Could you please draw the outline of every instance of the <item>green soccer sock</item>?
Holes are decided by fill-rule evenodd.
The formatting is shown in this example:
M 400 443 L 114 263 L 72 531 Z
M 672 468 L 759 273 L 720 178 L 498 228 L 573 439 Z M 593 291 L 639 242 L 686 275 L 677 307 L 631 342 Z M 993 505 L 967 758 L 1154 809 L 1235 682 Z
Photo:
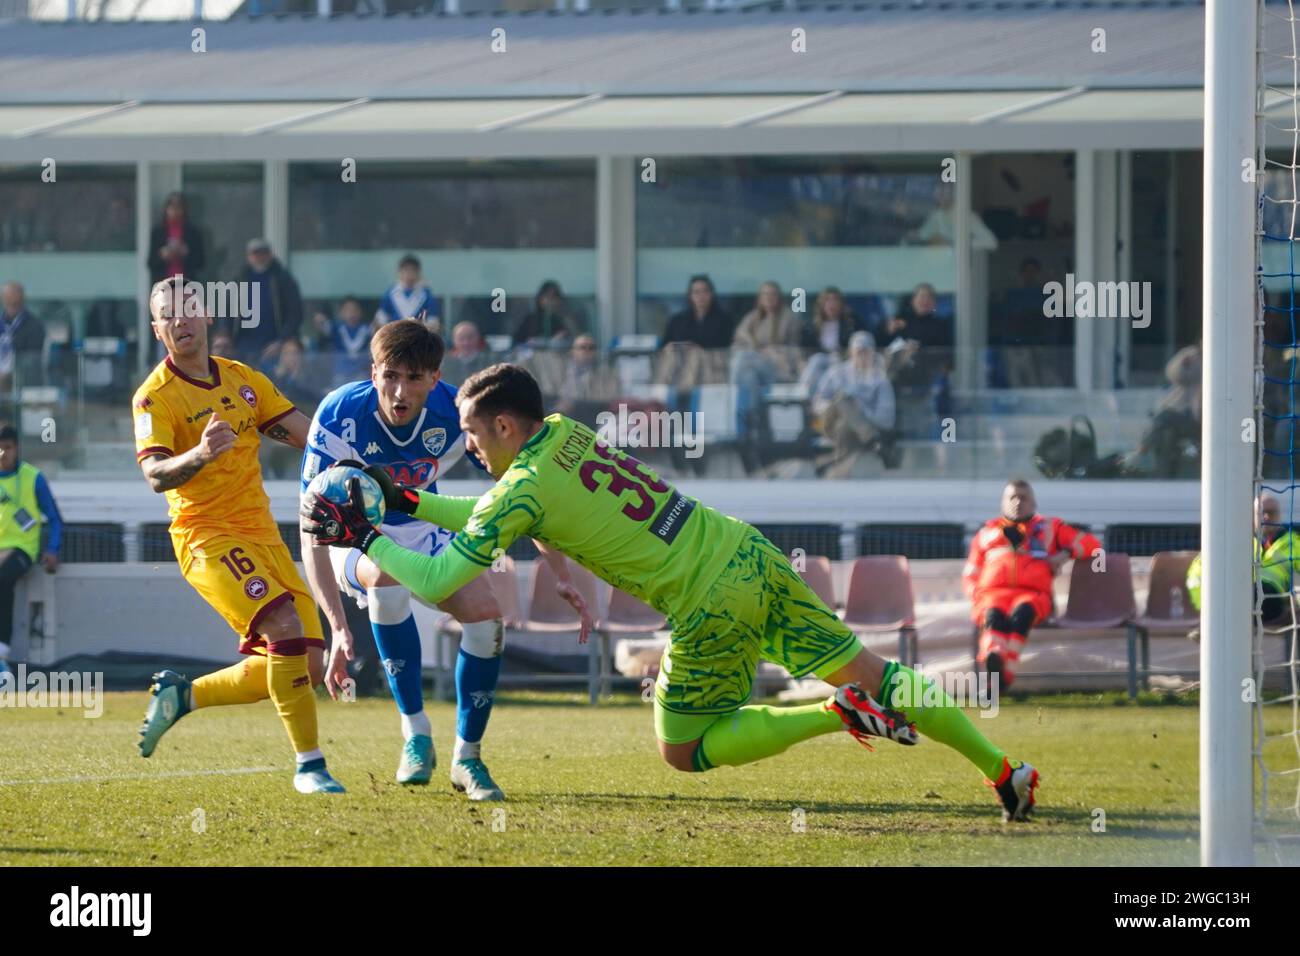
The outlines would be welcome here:
M 934 680 L 892 660 L 885 669 L 878 699 L 886 707 L 903 711 L 920 733 L 955 750 L 970 761 L 989 779 L 997 780 L 1001 773 L 1005 754 L 978 731 L 963 711 L 938 684 L 928 692 L 929 700 L 938 702 L 935 706 L 923 706 L 927 693 L 924 685 Z
M 774 707 L 763 705 L 744 706 L 733 714 L 719 718 L 706 729 L 693 758 L 695 771 L 704 771 L 720 765 L 739 766 L 781 753 L 795 743 L 842 729 L 843 724 L 838 714 L 828 709 L 823 701 L 818 703 L 793 707 Z

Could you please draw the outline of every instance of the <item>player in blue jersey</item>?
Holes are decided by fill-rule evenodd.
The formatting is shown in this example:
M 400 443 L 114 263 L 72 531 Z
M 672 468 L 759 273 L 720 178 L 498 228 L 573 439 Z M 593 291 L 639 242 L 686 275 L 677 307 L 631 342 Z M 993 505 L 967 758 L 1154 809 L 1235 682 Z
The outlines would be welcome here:
M 320 471 L 339 461 L 380 466 L 397 482 L 435 493 L 437 480 L 465 454 L 454 387 L 439 380 L 444 342 L 418 320 L 405 319 L 383 326 L 371 340 L 372 378 L 339 386 L 322 400 L 311 423 L 302 465 L 302 490 Z M 396 780 L 406 784 L 428 784 L 436 762 L 430 723 L 422 705 L 420 636 L 411 610 L 410 591 L 382 572 L 358 550 L 343 551 L 318 545 L 314 538 L 304 534 L 302 552 L 307 579 L 330 624 L 333 638 L 325 685 L 335 697 L 355 649 L 346 624 L 340 591 L 368 610 L 376 645 L 401 716 L 404 745 Z M 462 635 L 455 675 L 458 705 L 457 735 L 451 770 L 452 784 L 474 800 L 500 800 L 505 798 L 481 759 L 480 745 L 491 711 L 500 668 L 504 632 L 497 603 L 486 580 L 481 577 L 436 606 L 461 622 Z M 418 553 L 435 556 L 450 543 L 453 533 L 392 510 L 383 521 L 383 532 Z M 559 592 L 576 608 L 588 629 L 591 617 L 568 576 L 561 554 L 547 554 L 561 581 Z

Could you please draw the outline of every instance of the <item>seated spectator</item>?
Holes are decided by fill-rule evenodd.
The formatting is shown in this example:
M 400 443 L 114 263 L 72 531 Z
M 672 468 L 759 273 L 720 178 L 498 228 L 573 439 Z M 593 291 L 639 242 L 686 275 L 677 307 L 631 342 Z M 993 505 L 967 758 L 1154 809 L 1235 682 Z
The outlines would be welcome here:
M 1200 470 L 1202 346 L 1198 343 L 1179 350 L 1166 364 L 1165 374 L 1171 386 L 1158 403 L 1151 422 L 1141 438 L 1137 449 L 1124 462 L 1129 473 L 1168 479 L 1199 476 Z
M 162 220 L 151 229 L 148 260 L 151 285 L 176 275 L 183 275 L 186 281 L 198 281 L 205 262 L 204 246 L 201 232 L 188 218 L 187 205 L 182 193 L 174 192 L 168 195 L 164 203 Z
M 898 467 L 898 454 L 894 429 L 896 413 L 894 391 L 886 373 L 885 364 L 875 347 L 874 339 L 870 333 L 860 330 L 851 336 L 848 345 L 849 358 L 835 364 L 822 376 L 813 399 L 813 411 L 820 418 L 822 430 L 834 445 L 836 461 L 842 462 L 863 452 L 878 453 L 887 468 Z
M 598 413 L 609 409 L 621 393 L 621 383 L 616 371 L 604 364 L 598 353 L 595 338 L 585 333 L 575 338 L 570 355 L 570 361 L 560 384 L 556 410 L 595 429 Z
M 360 301 L 355 296 L 347 296 L 341 301 L 336 320 L 331 323 L 331 351 L 336 355 L 336 377 L 349 378 L 369 367 L 370 357 L 369 347 L 374 327 L 365 321 Z
M 327 390 L 328 383 L 321 382 L 317 376 L 312 375 L 305 360 L 305 351 L 301 343 L 296 340 L 288 340 L 282 345 L 274 365 L 267 370 L 268 375 L 279 390 L 301 411 L 310 418 Z
M 751 469 L 756 466 L 753 444 L 762 441 L 768 430 L 762 406 L 763 389 L 776 382 L 792 382 L 798 379 L 799 363 L 800 322 L 785 304 L 780 286 L 770 281 L 762 284 L 754 307 L 741 321 L 734 335 L 729 377 L 736 388 L 737 429 L 747 456 L 746 465 Z
M 1258 565 L 1256 576 L 1262 596 L 1260 607 L 1262 624 L 1274 626 L 1294 622 L 1291 597 L 1296 570 L 1300 568 L 1300 527 L 1282 523 L 1280 501 L 1272 494 L 1264 490 L 1257 496 L 1254 510 L 1253 565 Z M 1202 553 L 1198 553 L 1188 568 L 1186 582 L 1191 606 L 1198 611 L 1201 607 L 1202 585 Z M 1255 602 L 1256 584 L 1252 581 L 1249 594 L 1251 603 Z
M 27 310 L 23 286 L 15 281 L 8 281 L 0 289 L 0 392 L 8 392 L 14 385 L 15 371 L 19 369 L 17 385 L 40 385 L 43 380 L 43 357 L 45 333 L 42 323 Z
M 951 349 L 952 339 L 950 324 L 936 315 L 937 297 L 934 287 L 928 283 L 919 283 L 891 320 L 887 320 L 877 340 L 885 355 L 891 381 L 901 385 L 929 386 L 931 378 L 932 366 L 946 356 L 938 349 Z
M 334 321 L 329 314 L 328 307 L 323 304 L 313 310 L 310 327 L 305 333 L 305 343 L 308 350 L 314 353 L 324 353 L 334 351 Z
M 951 186 L 944 186 L 939 192 L 938 205 L 927 217 L 919 229 L 905 237 L 908 241 L 931 245 L 953 245 L 955 240 L 954 194 Z M 970 215 L 970 228 L 972 249 L 976 251 L 992 251 L 997 249 L 998 243 L 996 236 L 987 226 L 977 212 L 972 209 Z
M 423 283 L 420 259 L 409 253 L 399 261 L 396 282 L 384 295 L 374 318 L 375 326 L 381 326 L 402 318 L 416 317 L 423 313 L 426 321 L 440 321 L 440 310 L 437 299 L 429 287 Z
M 1072 325 L 1046 316 L 1043 268 L 1041 261 L 1032 255 L 1021 259 L 1015 286 L 1006 290 L 1001 301 L 1001 317 L 990 330 L 989 345 L 996 349 L 1005 372 L 1000 382 L 996 374 L 990 374 L 989 387 L 1032 388 L 1062 387 L 1072 375 L 1066 367 L 1073 364 Z
M 309 367 L 304 347 L 297 339 L 283 341 L 273 364 L 269 364 L 262 369 L 278 390 L 300 411 L 309 418 L 313 417 L 316 409 L 331 385 Z M 292 478 L 298 475 L 302 460 L 302 451 L 276 442 L 261 442 L 259 456 L 265 471 L 274 478 Z
M 238 359 L 255 368 L 274 361 L 283 342 L 297 339 L 303 317 L 303 303 L 298 283 L 291 273 L 274 255 L 270 243 L 264 238 L 249 240 L 246 247 L 246 265 L 238 278 L 252 287 L 258 310 L 256 324 L 247 326 L 239 319 L 223 324 L 233 338 Z
M 1034 491 L 1027 481 L 1015 478 L 1004 487 L 1000 517 L 989 520 L 974 536 L 962 577 L 965 593 L 972 602 L 972 617 L 981 634 L 976 665 L 999 677 L 1002 690 L 1010 687 L 1031 628 L 1051 616 L 1053 608 L 1052 578 L 1068 560 L 1091 558 L 1102 546 L 1093 535 L 1077 530 L 1058 518 L 1037 515 Z
M 481 332 L 476 324 L 470 321 L 463 321 L 456 324 L 452 331 L 452 347 L 445 356 L 441 367 L 442 378 L 450 384 L 458 386 L 471 375 L 493 364 L 494 359 Z
M 223 330 L 219 330 L 214 332 L 209 345 L 209 351 L 211 355 L 227 358 L 235 358 L 233 340 L 229 333 Z
M 17 430 L 11 425 L 3 423 L 0 427 L 0 673 L 7 672 L 14 617 L 14 597 L 18 581 L 38 560 L 48 573 L 55 573 L 59 564 L 58 555 L 62 533 L 62 519 L 45 477 L 38 469 L 20 460 Z M 42 525 L 46 526 L 46 541 L 43 551 L 41 545 Z
M 832 364 L 842 359 L 847 352 L 849 340 L 853 333 L 865 330 L 861 319 L 846 305 L 843 294 L 837 287 L 828 286 L 819 294 L 814 307 L 813 324 L 804 331 L 803 346 L 812 352 L 799 380 L 809 395 L 815 394 L 821 378 Z
M 568 306 L 558 283 L 553 280 L 547 280 L 541 284 L 535 297 L 534 309 L 528 313 L 516 328 L 511 343 L 516 346 L 525 344 L 558 347 L 569 345 L 583 330 L 583 324 Z
M 665 329 L 662 350 L 657 360 L 656 381 L 673 386 L 678 394 L 677 405 L 683 409 L 689 406 L 690 392 L 700 385 L 724 383 L 727 375 L 728 348 L 732 342 L 733 330 L 731 319 L 718 303 L 714 285 L 707 275 L 700 274 L 691 277 L 687 293 L 687 307 L 672 315 Z

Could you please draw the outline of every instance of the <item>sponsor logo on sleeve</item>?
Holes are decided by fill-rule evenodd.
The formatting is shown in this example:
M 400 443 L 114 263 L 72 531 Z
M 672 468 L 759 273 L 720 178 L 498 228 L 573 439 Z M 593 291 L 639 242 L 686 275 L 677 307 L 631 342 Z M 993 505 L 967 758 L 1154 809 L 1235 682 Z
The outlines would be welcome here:
M 147 438 L 153 433 L 152 414 L 149 412 L 140 412 L 135 417 L 135 437 L 142 440 Z

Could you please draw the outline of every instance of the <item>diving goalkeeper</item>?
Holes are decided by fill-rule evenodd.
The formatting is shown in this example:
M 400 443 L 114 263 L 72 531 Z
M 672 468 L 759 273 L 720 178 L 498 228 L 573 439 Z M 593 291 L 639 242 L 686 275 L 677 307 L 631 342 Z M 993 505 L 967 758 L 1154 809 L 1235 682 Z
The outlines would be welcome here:
M 352 481 L 351 502 L 340 505 L 318 496 L 303 502 L 303 529 L 325 544 L 361 550 L 388 574 L 428 602 L 436 604 L 481 573 L 519 537 L 531 536 L 668 616 L 672 632 L 656 684 L 655 723 L 661 756 L 674 768 L 692 773 L 755 762 L 813 737 L 845 729 L 868 747 L 871 736 L 914 745 L 919 732 L 960 752 L 986 776 L 1001 800 L 1004 820 L 1024 820 L 1032 808 L 1039 773 L 1029 764 L 1011 759 L 979 733 L 961 709 L 937 687 L 926 688 L 917 672 L 870 653 L 792 568 L 785 556 L 753 527 L 684 496 L 635 459 L 598 441 L 592 429 L 558 414 L 545 417 L 539 385 L 521 366 L 498 363 L 468 378 L 458 391 L 457 405 L 467 447 L 498 480 L 481 498 L 434 495 L 396 486 L 381 469 L 366 469 L 384 488 L 387 506 L 457 532 L 450 547 L 434 558 L 403 549 L 370 525 L 362 512 L 359 482 Z M 815 674 L 838 688 L 826 702 L 788 708 L 748 704 L 758 660 L 778 662 L 796 677 Z

